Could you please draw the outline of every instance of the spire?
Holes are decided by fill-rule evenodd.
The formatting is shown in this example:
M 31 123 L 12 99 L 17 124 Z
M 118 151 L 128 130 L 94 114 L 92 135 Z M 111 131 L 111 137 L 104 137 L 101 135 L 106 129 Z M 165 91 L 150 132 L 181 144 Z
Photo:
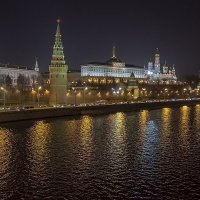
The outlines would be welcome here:
M 38 58 L 36 57 L 35 69 L 34 70 L 38 72 L 39 72 L 38 62 Z
M 113 54 L 112 58 L 116 58 L 116 48 L 117 47 L 113 46 Z
M 65 64 L 64 54 L 63 49 L 61 38 L 60 23 L 60 19 L 57 19 L 57 27 L 55 37 L 55 41 L 53 49 L 53 53 L 52 57 L 51 64 L 55 65 L 56 64 Z
M 57 19 L 57 25 L 56 36 L 60 36 L 61 35 L 60 32 L 60 24 L 59 26 L 60 22 L 60 19 Z

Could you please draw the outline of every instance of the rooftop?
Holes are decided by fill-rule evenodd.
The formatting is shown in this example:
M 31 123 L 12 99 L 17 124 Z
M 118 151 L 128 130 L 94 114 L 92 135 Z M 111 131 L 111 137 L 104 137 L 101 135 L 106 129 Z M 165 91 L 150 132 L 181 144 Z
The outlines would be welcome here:
M 18 65 L 8 64 L 4 64 L 0 63 L 0 67 L 3 68 L 7 68 L 18 69 L 31 70 L 35 70 L 31 68 L 30 67 Z

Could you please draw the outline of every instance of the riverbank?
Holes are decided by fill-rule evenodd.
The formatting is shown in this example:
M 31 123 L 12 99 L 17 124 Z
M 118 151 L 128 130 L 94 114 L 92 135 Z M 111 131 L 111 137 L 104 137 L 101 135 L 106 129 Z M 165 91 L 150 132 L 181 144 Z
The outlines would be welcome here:
M 61 108 L 50 108 L 52 107 L 46 108 L 30 109 L 18 111 L 16 111 L 0 112 L 0 123 L 6 122 L 17 121 L 25 120 L 38 119 L 52 118 L 57 117 L 71 116 L 91 114 L 107 114 L 117 112 L 130 112 L 143 109 L 156 109 L 166 107 L 179 107 L 184 105 L 189 106 L 193 106 L 199 103 L 200 103 L 200 99 L 194 99 L 190 100 L 182 100 L 170 101 L 144 102 L 117 104 L 108 104 L 100 105 L 67 107 Z

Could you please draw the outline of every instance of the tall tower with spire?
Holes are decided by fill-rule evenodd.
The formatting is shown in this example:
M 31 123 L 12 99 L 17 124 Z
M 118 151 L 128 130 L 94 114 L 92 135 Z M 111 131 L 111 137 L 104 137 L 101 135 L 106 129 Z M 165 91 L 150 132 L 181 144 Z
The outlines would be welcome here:
M 37 57 L 36 60 L 36 61 L 34 70 L 38 72 L 39 72 L 38 61 Z
M 155 58 L 155 65 L 154 63 L 155 71 L 156 73 L 160 73 L 160 56 L 158 48 L 156 49 Z
M 50 97 L 49 104 L 52 105 L 62 104 L 66 103 L 66 99 L 67 81 L 67 73 L 68 67 L 65 62 L 63 48 L 61 39 L 60 26 L 60 21 L 58 18 L 57 23 L 57 28 L 55 38 L 55 43 L 53 49 L 53 53 L 50 66 L 49 65 L 50 83 Z

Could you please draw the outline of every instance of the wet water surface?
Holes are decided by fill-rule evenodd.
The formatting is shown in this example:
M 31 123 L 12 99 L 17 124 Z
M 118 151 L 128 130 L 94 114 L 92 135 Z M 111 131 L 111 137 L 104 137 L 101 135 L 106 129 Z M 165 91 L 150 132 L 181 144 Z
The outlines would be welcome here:
M 0 125 L 0 200 L 9 199 L 65 199 L 69 200 L 84 199 L 174 199 L 200 199 L 200 105 L 192 108 L 185 106 L 176 109 L 166 108 L 158 110 L 144 110 L 139 112 L 125 113 L 120 112 L 115 114 L 96 116 L 83 116 L 76 118 L 59 118 L 44 120 L 9 123 Z

